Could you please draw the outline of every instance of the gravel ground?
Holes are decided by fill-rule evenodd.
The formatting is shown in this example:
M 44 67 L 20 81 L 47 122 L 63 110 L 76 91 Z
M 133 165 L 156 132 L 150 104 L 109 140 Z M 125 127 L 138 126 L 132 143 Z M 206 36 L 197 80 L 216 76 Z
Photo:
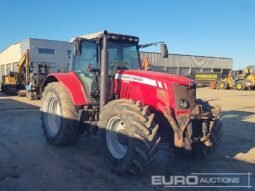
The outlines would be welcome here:
M 47 190 L 47 191 L 84 190 L 170 190 L 170 188 L 157 187 L 151 185 L 151 175 L 186 175 L 192 173 L 255 173 L 255 91 L 215 90 L 210 90 L 207 88 L 200 88 L 197 92 L 197 97 L 208 100 L 213 105 L 221 105 L 222 109 L 222 120 L 224 124 L 224 134 L 221 145 L 215 153 L 203 159 L 188 159 L 177 157 L 171 152 L 164 149 L 159 152 L 156 162 L 143 173 L 141 175 L 126 177 L 120 177 L 111 173 L 105 165 L 100 153 L 97 140 L 96 138 L 83 138 L 74 145 L 65 147 L 54 147 L 46 144 L 41 127 L 39 107 L 40 107 L 41 101 L 29 101 L 25 98 L 15 97 L 7 97 L 0 94 L 0 191 L 34 191 Z M 171 190 L 208 190 L 208 188 L 171 188 Z M 216 188 L 212 190 L 249 190 L 246 188 Z M 252 187 L 250 190 L 255 190 L 255 178 L 253 174 L 250 180 Z M 240 180 L 246 180 L 245 175 Z

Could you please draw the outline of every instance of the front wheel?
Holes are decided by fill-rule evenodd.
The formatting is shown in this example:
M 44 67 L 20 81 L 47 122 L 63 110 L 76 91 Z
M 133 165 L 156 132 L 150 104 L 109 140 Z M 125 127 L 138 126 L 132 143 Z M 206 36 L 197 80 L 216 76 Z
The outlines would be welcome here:
M 236 82 L 235 87 L 237 90 L 245 90 L 246 88 L 244 82 L 240 81 L 238 82 Z
M 160 139 L 157 132 L 159 127 L 154 121 L 154 114 L 149 111 L 148 106 L 141 106 L 139 102 L 136 103 L 130 100 L 119 99 L 109 102 L 102 110 L 98 124 L 99 128 L 99 135 L 101 148 L 106 162 L 112 171 L 120 175 L 135 174 L 142 172 L 147 165 L 152 162 L 157 151 L 157 146 L 160 141 Z
M 220 81 L 218 84 L 218 89 L 220 89 L 224 90 L 228 88 L 228 85 L 226 81 Z
M 42 104 L 41 111 L 42 127 L 44 131 L 45 136 L 48 143 L 54 145 L 66 145 L 71 144 L 77 141 L 79 137 L 79 123 L 77 119 L 77 115 L 75 107 L 69 94 L 66 90 L 59 82 L 54 82 L 47 85 L 42 95 Z

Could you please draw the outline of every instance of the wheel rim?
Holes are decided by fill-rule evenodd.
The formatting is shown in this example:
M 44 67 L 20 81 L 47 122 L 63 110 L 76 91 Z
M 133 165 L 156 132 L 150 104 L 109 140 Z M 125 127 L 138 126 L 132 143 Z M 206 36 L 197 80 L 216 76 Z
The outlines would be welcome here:
M 48 99 L 47 106 L 46 121 L 45 119 L 47 129 L 50 136 L 55 136 L 60 128 L 61 118 L 61 111 L 59 101 L 53 96 Z
M 224 83 L 221 83 L 220 86 L 220 88 L 224 88 Z
M 114 117 L 108 122 L 107 127 L 106 136 L 106 140 L 108 148 L 111 153 L 116 159 L 120 159 L 124 157 L 125 157 L 126 154 L 128 149 L 127 142 L 127 138 L 124 134 L 123 136 L 125 129 L 125 125 L 123 121 L 118 117 Z
M 237 84 L 237 89 L 241 89 L 242 85 L 241 87 L 241 84 Z

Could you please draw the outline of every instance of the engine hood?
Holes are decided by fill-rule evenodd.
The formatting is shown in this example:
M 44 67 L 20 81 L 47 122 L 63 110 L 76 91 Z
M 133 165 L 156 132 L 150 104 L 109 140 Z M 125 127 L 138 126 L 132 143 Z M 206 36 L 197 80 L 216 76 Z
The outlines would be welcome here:
M 194 83 L 195 82 L 191 79 L 181 76 L 174 75 L 158 72 L 147 71 L 133 70 L 125 70 L 123 71 L 117 71 L 116 74 L 116 78 L 120 78 L 128 80 L 138 80 L 136 81 L 142 80 L 146 80 L 151 83 L 158 83 L 155 81 L 158 81 L 170 83 L 175 83 L 185 85 L 190 85 L 190 83 Z

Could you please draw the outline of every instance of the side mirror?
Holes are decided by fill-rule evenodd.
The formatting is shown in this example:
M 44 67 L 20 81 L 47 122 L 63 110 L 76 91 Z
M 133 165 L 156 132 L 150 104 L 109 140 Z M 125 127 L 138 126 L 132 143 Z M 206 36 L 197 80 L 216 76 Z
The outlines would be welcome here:
M 165 43 L 161 43 L 160 46 L 160 47 L 162 58 L 168 58 L 168 49 L 166 44 Z

